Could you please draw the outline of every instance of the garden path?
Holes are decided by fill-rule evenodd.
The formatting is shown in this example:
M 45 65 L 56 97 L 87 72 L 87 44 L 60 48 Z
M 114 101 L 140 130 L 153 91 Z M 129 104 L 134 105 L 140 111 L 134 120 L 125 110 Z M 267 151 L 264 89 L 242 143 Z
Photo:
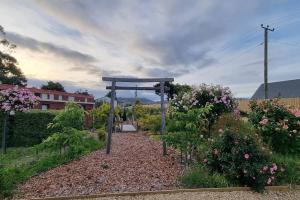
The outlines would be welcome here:
M 105 150 L 99 150 L 72 162 L 55 168 L 31 178 L 18 188 L 18 196 L 26 199 L 35 197 L 58 196 L 67 196 L 82 195 L 111 192 L 126 192 L 147 191 L 171 189 L 177 188 L 176 184 L 178 176 L 183 172 L 173 149 L 168 149 L 168 156 L 162 156 L 162 145 L 160 141 L 155 141 L 140 133 L 115 133 L 112 138 L 112 150 L 110 155 L 106 155 Z
M 131 132 L 136 131 L 136 128 L 131 124 L 123 124 L 122 127 L 123 125 L 122 130 L 124 132 Z

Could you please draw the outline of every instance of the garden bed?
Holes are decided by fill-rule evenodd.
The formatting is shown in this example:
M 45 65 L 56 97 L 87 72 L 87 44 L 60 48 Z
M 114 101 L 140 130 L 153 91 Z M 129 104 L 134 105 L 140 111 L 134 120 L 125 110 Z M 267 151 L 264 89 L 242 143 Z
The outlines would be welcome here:
M 251 188 L 247 187 L 239 187 L 217 188 L 209 188 L 187 189 L 166 190 L 158 191 L 130 192 L 116 193 L 109 193 L 88 195 L 61 197 L 39 198 L 34 200 L 63 200 L 76 199 L 80 200 L 89 199 L 108 199 L 106 200 L 115 199 L 153 199 L 157 200 L 162 199 L 209 199 L 254 199 L 299 199 L 300 195 L 300 190 L 291 189 L 287 186 L 270 186 L 265 188 L 267 192 L 263 193 L 264 194 L 251 192 Z
M 112 149 L 111 154 L 107 155 L 104 150 L 96 151 L 86 156 L 67 164 L 55 168 L 31 178 L 22 185 L 19 188 L 17 197 L 24 198 L 68 196 L 83 195 L 99 193 L 116 192 L 134 192 L 173 189 L 178 188 L 177 183 L 177 179 L 182 173 L 182 169 L 179 162 L 176 157 L 175 153 L 172 149 L 168 149 L 168 156 L 162 156 L 162 146 L 161 142 L 152 140 L 148 137 L 138 133 L 121 133 L 119 134 L 114 134 L 112 140 Z

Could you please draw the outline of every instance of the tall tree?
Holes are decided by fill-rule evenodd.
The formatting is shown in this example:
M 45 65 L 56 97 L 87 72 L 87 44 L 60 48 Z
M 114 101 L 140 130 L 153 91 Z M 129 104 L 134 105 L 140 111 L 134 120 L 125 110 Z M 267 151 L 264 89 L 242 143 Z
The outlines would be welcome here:
M 46 85 L 42 85 L 41 88 L 41 89 L 52 90 L 65 92 L 65 90 L 61 83 L 58 82 L 48 81 Z
M 88 90 L 82 90 L 80 89 L 75 92 L 77 94 L 88 95 L 86 96 L 90 95 L 88 92 Z
M 8 41 L 5 37 L 6 34 L 3 27 L 0 24 L 0 82 L 6 84 L 11 84 L 23 86 L 26 86 L 27 82 L 27 81 L 24 75 L 19 67 L 17 66 L 18 64 L 17 60 L 11 54 L 17 46 Z
M 174 84 L 170 82 L 165 82 L 165 87 L 167 87 L 170 89 L 166 91 L 165 92 L 166 96 L 167 95 L 168 100 L 173 99 L 175 94 L 176 95 L 177 95 L 183 92 L 185 92 L 191 90 L 191 86 L 187 85 Z M 160 89 L 156 90 L 155 89 L 155 93 L 158 95 L 160 95 Z M 157 84 L 153 86 L 156 87 L 160 88 L 160 83 L 157 83 Z

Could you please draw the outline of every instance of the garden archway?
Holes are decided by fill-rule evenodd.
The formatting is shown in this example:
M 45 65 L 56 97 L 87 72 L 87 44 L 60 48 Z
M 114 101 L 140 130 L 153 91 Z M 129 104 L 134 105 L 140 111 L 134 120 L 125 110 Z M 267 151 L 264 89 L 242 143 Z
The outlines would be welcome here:
M 114 108 L 114 103 L 116 94 L 116 90 L 160 90 L 161 102 L 161 132 L 160 130 L 161 135 L 163 135 L 165 130 L 165 108 L 164 95 L 165 91 L 169 90 L 169 88 L 164 86 L 166 82 L 173 82 L 175 78 L 128 78 L 106 77 L 102 77 L 103 82 L 104 81 L 109 81 L 111 82 L 111 86 L 107 86 L 106 89 L 111 90 L 111 94 L 110 109 L 108 122 L 108 135 L 107 142 L 106 153 L 109 154 L 111 149 L 111 140 L 113 128 Z M 137 87 L 121 86 L 117 86 L 116 83 L 118 82 L 137 82 L 135 83 L 155 82 L 160 83 L 160 87 Z M 166 145 L 165 141 L 164 143 L 163 141 L 163 155 L 167 155 Z

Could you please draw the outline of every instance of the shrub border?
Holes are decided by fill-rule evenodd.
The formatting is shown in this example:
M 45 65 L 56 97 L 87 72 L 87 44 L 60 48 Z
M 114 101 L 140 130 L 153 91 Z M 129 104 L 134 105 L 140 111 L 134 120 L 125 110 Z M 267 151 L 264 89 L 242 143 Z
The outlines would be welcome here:
M 224 192 L 245 191 L 252 191 L 250 187 L 228 187 L 224 188 L 207 188 L 187 189 L 168 190 L 154 191 L 150 191 L 132 192 L 112 193 L 95 194 L 91 195 L 83 195 L 63 197 L 64 196 L 58 197 L 37 198 L 33 198 L 32 200 L 65 200 L 86 199 L 91 199 L 105 197 L 110 197 L 131 196 L 140 196 L 140 195 L 144 196 L 148 195 L 165 194 L 173 194 L 185 192 Z M 288 185 L 284 186 L 267 186 L 265 187 L 267 191 L 289 191 L 293 189 Z M 295 187 L 295 190 L 300 190 L 300 186 L 296 186 L 298 187 Z

